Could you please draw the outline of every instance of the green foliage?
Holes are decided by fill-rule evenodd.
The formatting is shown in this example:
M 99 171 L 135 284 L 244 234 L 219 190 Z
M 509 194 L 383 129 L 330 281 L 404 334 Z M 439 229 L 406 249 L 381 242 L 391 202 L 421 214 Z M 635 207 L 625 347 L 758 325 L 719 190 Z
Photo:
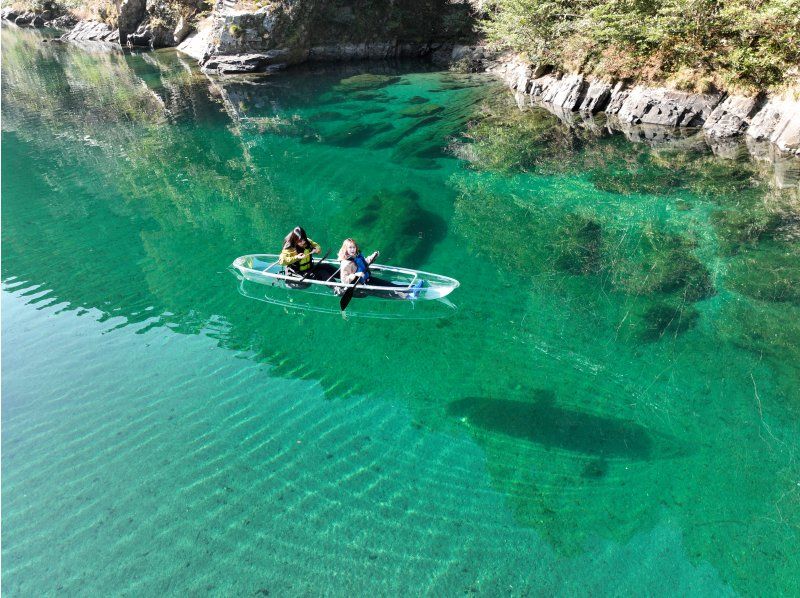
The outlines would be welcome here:
M 489 6 L 489 20 L 483 27 L 490 40 L 499 46 L 507 47 L 525 54 L 532 60 L 552 64 L 562 68 L 580 68 L 625 77 L 666 79 L 688 69 L 697 80 L 709 75 L 719 84 L 766 89 L 781 84 L 788 70 L 800 63 L 800 0 L 585 0 L 493 0 Z

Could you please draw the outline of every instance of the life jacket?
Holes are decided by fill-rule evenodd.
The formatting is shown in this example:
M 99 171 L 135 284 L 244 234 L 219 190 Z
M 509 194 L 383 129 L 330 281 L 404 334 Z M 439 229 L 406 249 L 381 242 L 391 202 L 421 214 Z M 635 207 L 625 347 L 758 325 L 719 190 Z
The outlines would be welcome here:
M 303 273 L 307 272 L 311 268 L 312 264 L 312 252 L 313 247 L 308 246 L 303 250 L 302 255 L 298 250 L 297 254 L 303 256 L 300 260 L 289 265 L 288 268 L 293 271 Z
M 352 257 L 348 257 L 347 259 L 355 263 L 358 272 L 364 272 L 363 283 L 369 282 L 370 277 L 370 272 L 369 265 L 364 257 L 362 253 L 359 252 L 356 256 Z

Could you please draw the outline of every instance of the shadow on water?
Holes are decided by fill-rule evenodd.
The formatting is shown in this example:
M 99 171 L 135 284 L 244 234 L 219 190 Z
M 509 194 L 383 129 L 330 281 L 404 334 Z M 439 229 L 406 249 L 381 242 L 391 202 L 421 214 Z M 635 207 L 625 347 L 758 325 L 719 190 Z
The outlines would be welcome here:
M 600 457 L 617 457 L 635 460 L 649 460 L 653 451 L 653 440 L 645 428 L 632 422 L 559 407 L 555 404 L 553 392 L 546 390 L 539 390 L 535 401 L 529 402 L 515 400 L 474 397 L 463 398 L 450 403 L 447 408 L 448 415 L 466 419 L 471 424 L 490 432 L 523 439 L 538 444 Z

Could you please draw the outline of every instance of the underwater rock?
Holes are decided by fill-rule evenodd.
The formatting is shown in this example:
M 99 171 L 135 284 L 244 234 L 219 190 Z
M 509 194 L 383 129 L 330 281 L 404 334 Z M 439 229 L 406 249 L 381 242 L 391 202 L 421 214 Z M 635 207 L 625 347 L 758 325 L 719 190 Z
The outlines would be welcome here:
M 407 103 L 412 105 L 419 104 L 423 104 L 429 102 L 427 98 L 419 96 L 415 96 L 411 98 L 405 103 Z
M 428 117 L 441 112 L 444 108 L 440 105 L 429 103 L 424 104 L 419 104 L 410 106 L 400 111 L 399 114 L 405 117 L 410 117 L 419 118 Z
M 365 73 L 342 79 L 337 86 L 340 90 L 351 91 L 355 91 L 374 90 L 383 88 L 398 82 L 402 79 L 398 76 L 382 75 Z
M 389 123 L 371 124 L 361 123 L 357 124 L 348 124 L 323 136 L 324 143 L 340 147 L 351 147 L 360 145 L 380 134 L 393 129 L 393 125 Z
M 646 228 L 634 251 L 620 254 L 614 260 L 610 267 L 615 285 L 619 290 L 634 295 L 671 295 L 679 297 L 686 302 L 695 302 L 715 295 L 716 291 L 709 271 L 691 250 L 692 244 L 687 240 L 676 235 Z

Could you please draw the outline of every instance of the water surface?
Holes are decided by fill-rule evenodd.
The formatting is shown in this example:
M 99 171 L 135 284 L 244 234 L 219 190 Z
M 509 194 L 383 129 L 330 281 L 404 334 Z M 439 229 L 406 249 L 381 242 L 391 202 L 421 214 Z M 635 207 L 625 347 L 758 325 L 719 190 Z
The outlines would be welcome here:
M 695 137 L 661 145 L 635 144 L 592 123 L 565 124 L 541 109 L 519 110 L 502 86 L 485 77 L 434 71 L 422 64 L 311 67 L 260 79 L 209 79 L 174 51 L 126 55 L 42 42 L 35 32 L 2 30 L 2 395 L 3 591 L 8 594 L 249 594 L 348 593 L 609 594 L 797 594 L 800 545 L 800 202 L 796 160 L 773 166 L 735 148 L 721 158 Z M 244 297 L 226 266 L 240 254 L 278 251 L 281 237 L 297 223 L 333 252 L 347 235 L 394 264 L 452 275 L 463 284 L 451 297 L 456 307 L 355 302 L 349 319 L 255 287 Z M 378 309 L 387 319 L 357 317 Z

